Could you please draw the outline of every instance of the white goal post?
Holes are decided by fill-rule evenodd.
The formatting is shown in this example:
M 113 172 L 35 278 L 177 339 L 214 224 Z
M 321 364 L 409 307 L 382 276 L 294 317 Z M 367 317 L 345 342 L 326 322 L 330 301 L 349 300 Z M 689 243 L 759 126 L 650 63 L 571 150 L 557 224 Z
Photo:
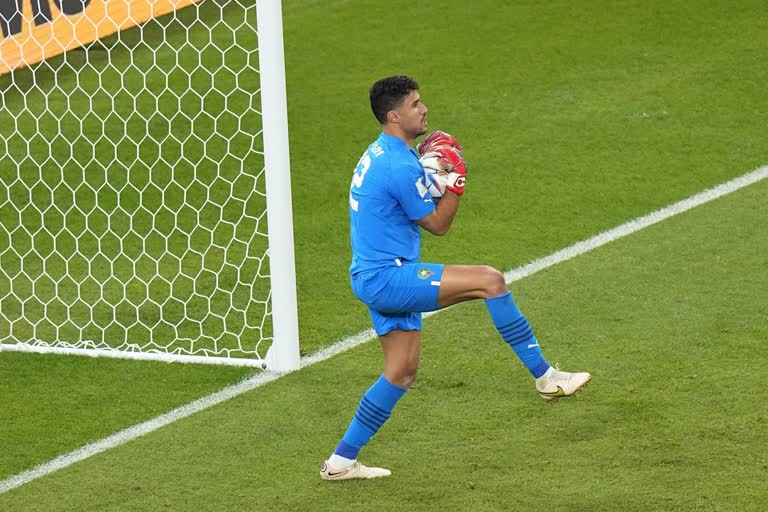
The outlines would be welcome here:
M 0 231 L 0 350 L 248 366 L 284 372 L 300 367 L 281 2 L 276 0 L 233 0 L 121 0 L 87 1 L 11 0 L 0 9 Z
M 267 209 L 271 272 L 271 288 L 274 341 L 266 357 L 268 366 L 281 372 L 299 368 L 299 353 L 292 210 L 288 137 L 287 110 L 281 5 L 280 0 L 257 0 L 261 87 L 267 196 Z

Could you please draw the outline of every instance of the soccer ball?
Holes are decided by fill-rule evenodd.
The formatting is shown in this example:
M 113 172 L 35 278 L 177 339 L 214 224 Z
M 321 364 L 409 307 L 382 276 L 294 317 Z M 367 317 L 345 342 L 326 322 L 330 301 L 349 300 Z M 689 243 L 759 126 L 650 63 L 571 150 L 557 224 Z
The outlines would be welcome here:
M 420 162 L 424 171 L 426 186 L 432 198 L 436 202 L 443 197 L 449 183 L 463 189 L 463 177 L 453 180 L 449 173 L 456 167 L 461 165 L 461 175 L 466 173 L 462 155 L 462 147 L 454 137 L 444 131 L 435 131 L 426 137 L 417 147 Z
M 428 153 L 420 158 L 420 162 L 424 171 L 426 187 L 432 199 L 436 201 L 443 197 L 446 187 L 448 176 L 448 172 L 444 170 L 438 160 L 438 155 L 434 153 Z

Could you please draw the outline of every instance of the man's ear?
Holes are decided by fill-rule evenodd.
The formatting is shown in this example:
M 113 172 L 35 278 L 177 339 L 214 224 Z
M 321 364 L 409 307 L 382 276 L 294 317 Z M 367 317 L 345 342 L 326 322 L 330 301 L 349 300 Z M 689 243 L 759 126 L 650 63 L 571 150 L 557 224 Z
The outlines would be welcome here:
M 389 110 L 387 114 L 387 119 L 388 123 L 399 123 L 399 115 L 396 111 L 392 110 Z

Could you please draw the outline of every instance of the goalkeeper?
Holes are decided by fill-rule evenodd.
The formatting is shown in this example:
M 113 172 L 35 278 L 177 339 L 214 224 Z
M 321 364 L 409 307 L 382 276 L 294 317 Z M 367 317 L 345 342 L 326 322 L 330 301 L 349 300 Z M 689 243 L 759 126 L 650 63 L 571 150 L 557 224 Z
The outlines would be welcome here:
M 395 405 L 415 380 L 420 354 L 421 313 L 476 299 L 484 299 L 496 329 L 532 374 L 538 394 L 547 401 L 572 395 L 591 381 L 590 373 L 568 373 L 551 367 L 544 358 L 530 325 L 518 308 L 500 271 L 487 266 L 434 264 L 419 261 L 421 228 L 437 236 L 447 233 L 457 211 L 464 188 L 467 171 L 460 144 L 445 132 L 435 132 L 418 145 L 418 152 L 411 148 L 416 139 L 427 132 L 427 108 L 421 101 L 417 82 L 405 76 L 392 76 L 375 82 L 370 91 L 371 107 L 383 131 L 362 156 L 353 174 L 349 198 L 351 244 L 353 253 L 350 271 L 352 289 L 357 297 L 368 306 L 374 328 L 380 339 L 384 357 L 384 374 L 365 392 L 346 432 L 331 457 L 322 465 L 321 478 L 328 480 L 383 477 L 391 474 L 389 470 L 365 466 L 357 462 L 358 453 L 390 416 Z M 444 194 L 438 204 L 434 203 L 425 184 L 418 153 L 437 160 L 446 173 L 442 182 Z

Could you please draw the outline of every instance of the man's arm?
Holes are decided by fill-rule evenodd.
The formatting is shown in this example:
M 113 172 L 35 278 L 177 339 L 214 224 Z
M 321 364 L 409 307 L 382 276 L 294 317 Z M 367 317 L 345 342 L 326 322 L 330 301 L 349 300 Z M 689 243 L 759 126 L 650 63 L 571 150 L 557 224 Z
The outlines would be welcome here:
M 432 213 L 415 222 L 420 226 L 434 235 L 441 236 L 447 233 L 457 212 L 461 196 L 447 189 L 445 194 L 437 204 L 436 208 Z

